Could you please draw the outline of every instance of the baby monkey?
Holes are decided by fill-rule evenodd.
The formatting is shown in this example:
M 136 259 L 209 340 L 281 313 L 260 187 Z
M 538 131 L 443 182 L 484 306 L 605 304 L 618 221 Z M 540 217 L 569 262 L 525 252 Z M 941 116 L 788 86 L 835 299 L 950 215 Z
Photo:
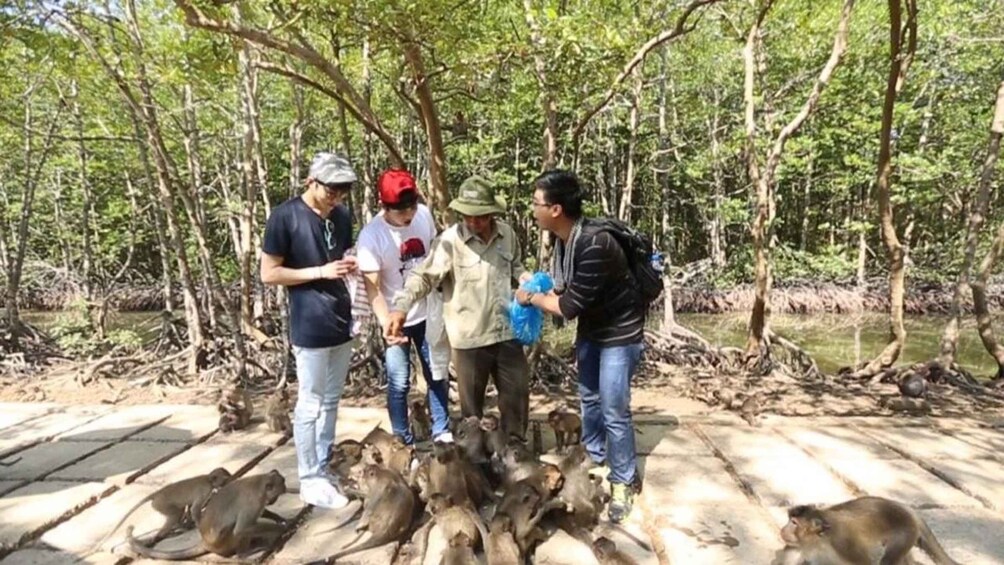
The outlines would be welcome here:
M 565 448 L 573 446 L 581 441 L 581 429 L 582 425 L 581 418 L 575 413 L 552 410 L 548 415 L 548 422 L 554 432 L 558 451 L 563 452 Z
M 265 409 L 265 416 L 269 429 L 273 432 L 288 435 L 292 435 L 292 424 L 290 416 L 290 409 L 289 396 L 288 392 L 285 388 L 281 388 L 271 395 L 266 402 Z
M 253 413 L 253 403 L 250 393 L 242 387 L 236 386 L 222 392 L 217 408 L 220 413 L 219 428 L 221 432 L 230 432 L 246 428 L 250 423 Z

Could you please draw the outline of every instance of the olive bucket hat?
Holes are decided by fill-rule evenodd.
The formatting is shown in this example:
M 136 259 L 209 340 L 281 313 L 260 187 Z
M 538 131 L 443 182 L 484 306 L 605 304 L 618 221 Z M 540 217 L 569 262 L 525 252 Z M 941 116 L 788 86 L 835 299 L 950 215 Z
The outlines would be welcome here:
M 478 176 L 473 176 L 468 178 L 461 184 L 458 196 L 450 202 L 449 208 L 465 216 L 479 216 L 491 214 L 504 214 L 506 210 L 506 203 L 503 197 L 496 194 L 495 189 L 487 180 Z

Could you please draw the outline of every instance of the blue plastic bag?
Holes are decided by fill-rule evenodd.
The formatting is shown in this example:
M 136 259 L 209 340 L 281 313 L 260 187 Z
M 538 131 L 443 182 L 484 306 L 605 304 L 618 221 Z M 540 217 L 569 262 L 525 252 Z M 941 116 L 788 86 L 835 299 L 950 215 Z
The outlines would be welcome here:
M 509 305 L 509 318 L 515 338 L 523 345 L 530 345 L 540 340 L 543 327 L 543 312 L 535 306 L 523 306 L 514 297 Z M 536 272 L 529 281 L 522 283 L 521 288 L 528 291 L 538 293 L 547 293 L 553 289 L 553 281 L 549 274 L 544 272 Z

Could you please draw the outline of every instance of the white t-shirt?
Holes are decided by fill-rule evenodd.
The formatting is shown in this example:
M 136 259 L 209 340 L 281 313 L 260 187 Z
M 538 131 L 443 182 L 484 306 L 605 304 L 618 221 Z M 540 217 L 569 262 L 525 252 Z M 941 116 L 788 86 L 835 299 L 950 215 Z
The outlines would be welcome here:
M 361 231 L 358 237 L 356 248 L 359 269 L 364 273 L 379 272 L 381 291 L 389 306 L 396 293 L 403 289 L 405 281 L 413 269 L 423 261 L 428 254 L 433 240 L 436 235 L 436 228 L 432 214 L 425 205 L 419 203 L 417 211 L 410 225 L 403 227 L 393 226 L 386 222 L 383 211 L 373 218 Z M 427 316 L 426 300 L 420 300 L 413 305 L 406 318 L 405 326 L 412 326 L 425 320 Z

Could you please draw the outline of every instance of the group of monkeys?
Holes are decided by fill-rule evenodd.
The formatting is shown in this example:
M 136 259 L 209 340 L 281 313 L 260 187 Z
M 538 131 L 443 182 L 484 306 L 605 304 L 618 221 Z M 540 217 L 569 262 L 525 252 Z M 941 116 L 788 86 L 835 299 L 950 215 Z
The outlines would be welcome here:
M 340 478 L 344 493 L 363 502 L 355 538 L 328 559 L 333 562 L 348 555 L 394 542 L 405 544 L 411 562 L 425 563 L 430 530 L 437 525 L 447 543 L 439 562 L 446 565 L 477 563 L 476 548 L 482 548 L 488 565 L 525 563 L 549 533 L 559 528 L 590 546 L 600 565 L 623 565 L 637 562 L 607 537 L 593 535 L 609 497 L 599 477 L 590 473 L 593 464 L 581 442 L 581 419 L 572 412 L 554 410 L 547 415 L 562 457 L 558 465 L 542 461 L 520 440 L 507 437 L 495 415 L 463 418 L 453 424 L 454 443 L 434 443 L 431 452 L 422 453 L 377 425 L 362 441 L 344 440 L 332 447 L 329 470 Z M 132 525 L 126 531 L 131 550 L 144 557 L 169 560 L 190 559 L 209 552 L 228 557 L 250 553 L 273 544 L 288 528 L 287 521 L 267 508 L 287 491 L 284 477 L 277 471 L 235 479 L 224 468 L 217 468 L 210 473 L 167 485 L 139 501 L 111 531 L 116 531 L 132 512 L 147 502 L 166 519 L 158 532 L 145 541 L 134 537 Z M 788 509 L 789 520 L 779 532 L 786 546 L 777 552 L 774 565 L 910 565 L 912 547 L 919 546 L 939 565 L 956 565 L 918 514 L 903 504 L 877 497 L 863 497 L 830 507 L 798 506 Z M 253 412 L 251 398 L 237 388 L 220 396 L 220 427 L 234 430 L 246 427 Z M 289 398 L 279 391 L 266 402 L 266 420 L 273 431 L 289 433 Z M 201 537 L 194 546 L 169 552 L 152 548 L 156 541 L 193 522 Z M 412 402 L 414 434 L 420 439 L 427 438 L 432 424 L 422 399 Z M 642 547 L 649 546 L 622 530 Z

